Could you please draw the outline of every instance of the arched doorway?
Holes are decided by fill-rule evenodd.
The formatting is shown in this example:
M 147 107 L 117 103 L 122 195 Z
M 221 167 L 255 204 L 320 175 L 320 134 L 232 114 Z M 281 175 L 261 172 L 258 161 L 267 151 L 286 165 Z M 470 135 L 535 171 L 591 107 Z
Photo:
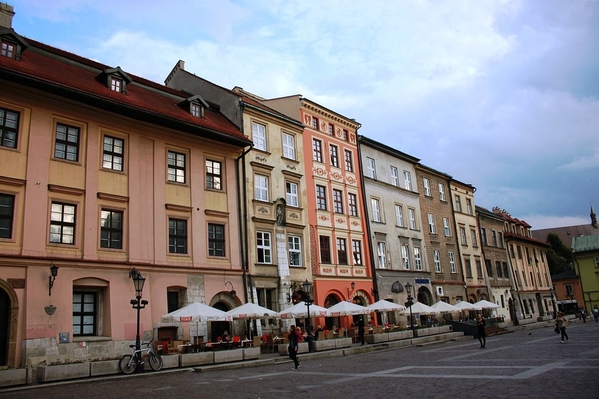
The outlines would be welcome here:
M 8 351 L 9 347 L 10 327 L 10 315 L 11 303 L 9 295 L 4 290 L 0 288 L 0 366 L 6 366 L 8 363 Z
M 352 302 L 355 304 L 366 307 L 369 304 L 367 299 L 364 294 L 359 292 L 352 298 Z M 364 315 L 353 315 L 352 318 L 352 322 L 356 325 L 357 325 L 359 320 Z M 365 323 L 367 321 L 366 319 L 369 317 L 365 317 Z
M 213 341 L 216 341 L 217 337 L 222 337 L 226 330 L 230 335 L 234 335 L 232 331 L 230 331 L 231 323 L 227 321 L 211 321 L 211 329 L 210 336 Z M 211 306 L 215 308 L 225 312 L 229 311 L 232 307 L 228 303 L 223 301 L 220 301 Z
M 418 288 L 417 297 L 417 301 L 429 306 L 433 304 L 433 297 L 430 291 L 427 287 L 421 286 L 423 287 Z
M 329 294 L 325 299 L 324 307 L 329 308 L 336 304 L 340 302 L 340 298 L 336 295 L 334 294 Z M 326 329 L 331 330 L 334 325 L 338 327 L 340 326 L 340 318 L 338 317 L 326 317 L 325 320 Z

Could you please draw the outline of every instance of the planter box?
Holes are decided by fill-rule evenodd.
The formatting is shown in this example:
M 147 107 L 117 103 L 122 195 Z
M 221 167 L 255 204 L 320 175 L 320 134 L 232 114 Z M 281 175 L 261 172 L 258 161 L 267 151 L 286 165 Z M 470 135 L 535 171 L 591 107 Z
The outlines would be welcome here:
M 58 381 L 63 380 L 90 377 L 90 362 L 85 362 L 83 363 L 76 363 L 63 365 L 41 366 L 37 367 L 37 382 L 43 382 Z
M 176 354 L 178 355 L 162 355 L 163 365 L 163 369 L 178 368 L 180 364 L 180 355 Z
M 314 350 L 317 351 L 321 351 L 335 349 L 335 340 L 316 340 L 318 341 L 314 341 Z
M 180 366 L 183 367 L 202 365 L 211 364 L 214 362 L 214 357 L 212 352 L 202 352 L 198 353 L 180 354 Z
M 298 354 L 304 353 L 308 353 L 309 351 L 309 347 L 307 342 L 303 342 L 298 344 Z M 278 351 L 279 355 L 286 356 L 288 355 L 288 345 L 278 345 Z M 318 341 L 313 341 L 316 342 Z
M 350 338 L 339 338 L 334 340 L 336 349 L 337 348 L 342 348 L 351 347 L 352 343 L 352 339 Z
M 120 371 L 118 365 L 119 360 L 109 360 L 107 361 L 102 361 L 94 362 L 90 363 L 90 376 L 95 377 L 93 376 L 98 376 L 114 374 L 118 374 Z
M 5 387 L 9 386 L 22 385 L 27 383 L 27 369 L 12 369 L 4 370 L 0 371 L 0 387 Z
M 374 334 L 365 336 L 365 341 L 369 344 L 373 344 L 378 343 L 385 342 L 389 341 L 389 334 L 387 333 L 380 333 L 378 334 Z
M 243 349 L 234 349 L 232 350 L 225 350 L 212 352 L 214 356 L 214 364 L 221 363 L 234 362 L 243 360 Z
M 243 360 L 259 359 L 261 353 L 260 352 L 260 348 L 243 348 Z M 285 345 L 278 345 L 279 347 L 279 352 L 281 346 L 285 347 Z

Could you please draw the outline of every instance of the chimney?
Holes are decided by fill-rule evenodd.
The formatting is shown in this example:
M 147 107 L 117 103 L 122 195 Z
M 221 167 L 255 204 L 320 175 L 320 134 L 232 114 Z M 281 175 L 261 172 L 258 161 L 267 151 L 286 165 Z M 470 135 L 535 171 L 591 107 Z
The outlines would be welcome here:
M 13 6 L 0 2 L 0 27 L 11 28 L 12 28 L 12 19 L 15 14 L 13 10 Z

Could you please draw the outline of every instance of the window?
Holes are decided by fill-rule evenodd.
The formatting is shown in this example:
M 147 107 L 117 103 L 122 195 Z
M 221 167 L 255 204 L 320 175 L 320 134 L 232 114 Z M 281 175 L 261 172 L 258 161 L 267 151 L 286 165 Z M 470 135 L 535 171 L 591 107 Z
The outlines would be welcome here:
M 520 259 L 524 258 L 522 256 L 522 251 L 520 246 L 518 245 L 515 247 L 517 248 L 518 258 Z
M 217 161 L 210 160 L 206 160 L 206 188 L 210 189 L 221 190 L 222 188 L 221 182 L 222 182 L 222 166 L 221 162 Z
M 374 198 L 371 199 L 372 213 L 373 221 L 377 222 L 381 222 L 380 208 L 379 201 L 378 199 Z
M 253 137 L 254 148 L 263 151 L 267 151 L 266 132 L 266 126 L 252 121 L 252 139 Z
M 110 88 L 112 91 L 119 92 L 119 93 L 122 92 L 123 84 L 123 80 L 115 77 L 110 77 Z
M 169 253 L 176 254 L 187 254 L 187 221 L 180 219 L 169 218 Z
M 476 231 L 475 229 L 471 229 L 471 234 L 472 246 L 474 247 L 478 247 L 478 241 L 476 235 Z
M 375 161 L 373 158 L 367 157 L 367 176 L 374 179 L 376 178 L 376 170 Z
M 257 263 L 270 264 L 272 263 L 271 233 L 267 232 L 262 232 L 258 231 L 256 239 L 257 243 Z
M 391 184 L 395 186 L 399 186 L 399 183 L 398 170 L 396 167 L 392 166 L 390 167 L 391 173 Z
M 503 233 L 501 232 L 497 233 L 499 234 L 499 247 L 501 248 L 505 248 L 504 239 Z
M 468 259 L 466 259 L 465 262 L 466 273 L 466 277 L 471 278 L 473 277 L 471 265 L 471 261 Z
M 349 215 L 352 216 L 356 217 L 358 216 L 357 207 L 357 195 L 352 193 L 348 193 L 348 207 Z
M 0 193 L 0 238 L 12 238 L 12 230 L 14 215 L 14 203 L 15 195 L 3 194 Z
M 316 162 L 321 162 L 322 164 L 322 144 L 321 140 L 313 139 L 313 160 Z
M 486 232 L 486 228 L 482 228 L 481 226 L 480 230 L 481 244 L 484 245 L 488 245 Z
M 428 216 L 429 232 L 432 234 L 436 234 L 435 218 L 433 214 L 428 214 Z
M 444 217 L 443 220 L 444 229 L 445 235 L 446 237 L 450 237 L 451 233 L 450 230 L 449 219 Z
M 167 309 L 168 313 L 172 312 L 181 308 L 179 301 L 180 293 L 179 291 L 167 291 Z
M 448 254 L 449 255 L 450 271 L 452 273 L 457 273 L 457 271 L 455 261 L 454 253 L 450 251 Z
M 405 171 L 403 172 L 404 176 L 404 188 L 411 191 L 412 189 L 411 175 L 409 171 Z
M 291 135 L 283 132 L 282 136 L 283 140 L 283 157 L 294 160 L 296 159 L 295 152 L 295 145 L 294 136 Z
M 348 139 L 349 134 L 348 130 L 344 129 L 343 130 L 343 138 L 346 142 Z
M 431 193 L 430 182 L 428 178 L 423 178 L 424 194 L 426 196 L 431 196 Z
M 195 104 L 191 103 L 193 104 L 190 104 L 190 113 L 195 117 L 200 117 L 201 113 L 201 109 L 199 105 Z
M 410 269 L 409 256 L 409 247 L 406 245 L 402 245 L 401 248 L 402 263 L 404 270 L 408 270 Z
M 377 242 L 377 265 L 379 269 L 386 269 L 386 243 L 384 242 Z
M 414 247 L 414 253 L 415 265 L 415 269 L 418 271 L 422 271 L 422 264 L 421 255 L 421 251 L 419 247 Z
M 328 125 L 328 132 L 332 137 L 334 134 L 334 125 L 330 123 Z
M 73 294 L 73 336 L 91 336 L 96 335 L 97 301 L 97 293 L 93 292 L 79 292 L 75 291 Z
M 409 208 L 409 228 L 413 230 L 416 230 L 416 220 L 415 211 L 413 208 Z
M 349 172 L 353 172 L 353 156 L 352 151 L 348 150 L 344 150 L 345 164 L 345 170 Z
M 267 176 L 260 175 L 256 174 L 255 177 L 255 199 L 260 201 L 264 201 L 269 202 L 269 180 Z
M 477 272 L 477 277 L 478 279 L 482 279 L 483 278 L 482 263 L 480 259 L 476 259 L 475 261 Z
M 487 271 L 488 277 L 493 277 L 493 270 L 492 263 L 490 259 L 485 259 L 485 263 Z
M 225 226 L 218 224 L 208 224 L 208 255 L 211 256 L 221 257 L 225 257 Z
M 103 209 L 101 211 L 101 221 L 100 248 L 107 248 L 122 249 L 123 229 L 123 212 Z
M 20 114 L 17 112 L 2 108 L 0 108 L 0 146 L 11 148 L 16 148 L 17 144 L 18 125 L 19 123 Z
M 433 257 L 435 268 L 435 272 L 440 273 L 441 273 L 442 269 L 441 271 L 440 255 L 440 251 L 438 250 L 434 250 L 433 253 Z
M 327 236 L 321 236 L 319 237 L 320 247 L 320 251 L 321 263 L 331 264 L 330 240 L 328 236 Z
M 461 201 L 460 197 L 459 195 L 455 195 L 455 208 L 457 212 L 462 212 Z
M 438 184 L 439 194 L 439 199 L 442 201 L 446 201 L 445 193 L 444 188 L 444 184 L 440 183 Z
M 324 186 L 317 185 L 316 188 L 317 210 L 327 210 L 326 189 Z
M 503 278 L 502 267 L 501 263 L 500 261 L 496 261 L 496 273 L 498 278 Z M 506 278 L 508 277 L 506 276 L 505 276 Z
M 352 240 L 352 249 L 353 253 L 354 265 L 362 265 L 361 243 L 361 241 L 357 240 Z
M 1 45 L 1 53 L 0 51 L 1 56 L 2 56 L 14 59 L 15 57 L 15 45 L 11 43 L 4 41 L 0 41 Z
M 185 183 L 185 166 L 186 162 L 185 158 L 185 154 L 175 152 L 171 151 L 168 151 L 168 181 L 172 182 L 181 183 Z
M 403 210 L 402 205 L 397 205 L 396 203 L 395 207 L 396 225 L 399 227 L 404 227 L 403 218 Z
M 497 236 L 497 232 L 495 230 L 491 230 L 492 238 L 492 240 L 493 246 L 497 247 L 498 245 Z
M 346 240 L 345 238 L 338 238 L 336 239 L 337 249 L 338 263 L 341 265 L 347 265 L 348 263 Z
M 298 207 L 299 205 L 298 188 L 298 184 L 297 184 L 293 182 L 286 182 L 286 197 L 287 205 L 289 206 Z
M 594 258 L 595 262 L 595 267 L 598 268 L 599 268 L 599 256 L 597 256 Z
M 56 135 L 54 153 L 54 157 L 58 159 L 62 159 L 77 162 L 79 154 L 79 142 L 80 130 L 79 128 L 58 123 L 56 127 Z
M 467 198 L 466 197 L 467 213 L 470 215 L 474 214 L 473 213 L 472 204 L 471 199 Z
M 103 151 L 103 168 L 108 169 L 119 171 L 123 171 L 124 140 L 108 136 L 104 136 Z
M 312 120 L 312 128 L 316 130 L 319 130 L 319 119 L 317 117 L 313 117 Z
M 467 241 L 466 232 L 464 227 L 460 227 L 460 233 L 461 241 L 462 245 L 468 245 Z
M 293 236 L 288 236 L 289 266 L 300 267 L 302 266 L 301 249 L 301 236 Z
M 277 300 L 276 289 L 272 288 L 257 288 L 256 290 L 258 301 L 258 305 L 269 309 L 274 310 L 278 309 L 278 304 Z
M 330 160 L 331 166 L 335 167 L 339 167 L 338 147 L 334 145 L 330 145 L 329 150 L 330 148 Z
M 343 214 L 343 203 L 342 196 L 343 194 L 341 190 L 333 189 L 333 196 L 334 212 L 336 213 Z
M 76 206 L 57 202 L 53 202 L 51 208 L 50 235 L 50 243 L 74 244 L 75 222 L 76 222 L 75 218 Z

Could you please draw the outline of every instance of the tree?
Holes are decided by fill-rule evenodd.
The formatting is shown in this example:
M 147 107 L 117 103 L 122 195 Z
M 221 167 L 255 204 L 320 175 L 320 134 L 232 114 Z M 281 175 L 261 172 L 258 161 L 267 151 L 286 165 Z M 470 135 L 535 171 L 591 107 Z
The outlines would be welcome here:
M 571 249 L 565 245 L 557 234 L 553 233 L 549 233 L 546 240 L 551 247 L 551 249 L 547 250 L 547 260 L 551 275 L 555 275 L 568 270 L 572 269 L 573 259 L 573 255 Z

